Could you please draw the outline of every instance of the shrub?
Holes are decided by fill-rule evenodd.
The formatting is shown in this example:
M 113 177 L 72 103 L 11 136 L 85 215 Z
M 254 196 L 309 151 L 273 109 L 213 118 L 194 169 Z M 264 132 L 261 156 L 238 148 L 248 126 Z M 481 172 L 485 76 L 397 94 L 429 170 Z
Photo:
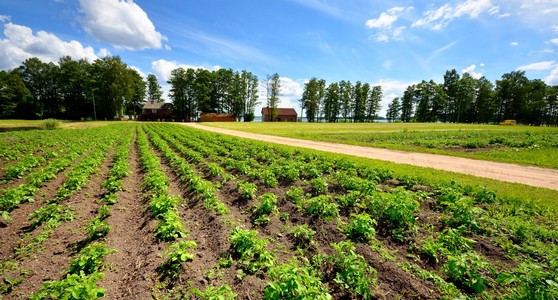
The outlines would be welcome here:
M 321 195 L 308 200 L 308 205 L 306 209 L 309 214 L 323 219 L 327 221 L 331 221 L 334 218 L 339 216 L 339 212 L 337 204 L 333 203 L 330 203 L 331 196 Z
M 55 129 L 59 127 L 60 126 L 60 122 L 58 120 L 54 119 L 46 119 L 41 122 L 42 129 L 43 128 L 49 130 Z
M 260 268 L 267 268 L 273 265 L 274 259 L 273 255 L 268 251 L 265 248 L 269 240 L 257 238 L 257 230 L 250 231 L 237 227 L 230 232 L 229 241 L 233 250 L 239 258 L 241 263 L 245 266 L 247 271 L 252 274 L 256 273 Z
M 49 281 L 45 282 L 38 292 L 30 296 L 30 299 L 34 300 L 45 299 L 65 299 L 70 300 L 93 299 L 98 299 L 104 296 L 105 290 L 102 288 L 97 287 L 96 282 L 104 277 L 104 273 L 97 272 L 87 275 L 82 271 L 78 274 L 70 274 L 60 281 Z
M 245 200 L 253 199 L 256 197 L 257 187 L 254 183 L 246 182 L 238 182 L 237 187 L 238 192 L 239 192 L 242 199 L 247 199 Z
M 116 250 L 112 249 L 108 249 L 106 243 L 93 243 L 82 249 L 79 256 L 71 261 L 68 273 L 71 274 L 80 274 L 81 271 L 88 275 L 98 271 L 102 268 L 103 264 L 103 260 L 106 255 L 117 252 Z
M 414 199 L 410 193 L 403 190 L 398 190 L 393 193 L 377 193 L 375 196 L 366 198 L 371 216 L 377 218 L 381 226 L 387 229 L 392 236 L 398 240 L 403 240 L 407 232 L 414 228 L 416 219 L 414 214 L 419 208 L 419 203 Z
M 319 195 L 324 194 L 326 193 L 328 189 L 328 185 L 327 181 L 323 178 L 322 177 L 318 177 L 311 180 L 310 179 L 310 183 L 312 187 L 312 191 L 314 195 Z

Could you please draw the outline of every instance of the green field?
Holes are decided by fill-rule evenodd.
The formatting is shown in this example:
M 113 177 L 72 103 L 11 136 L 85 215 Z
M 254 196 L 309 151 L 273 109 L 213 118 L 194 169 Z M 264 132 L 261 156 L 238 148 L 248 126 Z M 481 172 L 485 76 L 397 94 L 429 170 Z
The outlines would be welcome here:
M 76 293 L 76 299 L 118 298 L 128 292 L 132 277 L 137 298 L 176 299 L 274 299 L 295 299 L 298 294 L 310 299 L 377 299 L 392 294 L 395 299 L 554 299 L 558 296 L 558 243 L 556 191 L 435 170 L 254 141 L 166 123 L 113 122 L 111 125 L 72 129 L 15 131 L 0 133 L 0 234 L 0 297 L 7 299 L 65 299 Z M 107 123 L 84 123 L 99 126 Z
M 382 148 L 456 156 L 470 158 L 538 166 L 558 169 L 558 127 L 506 126 L 466 124 L 403 123 L 253 123 L 203 123 L 203 125 L 249 132 L 295 138 Z

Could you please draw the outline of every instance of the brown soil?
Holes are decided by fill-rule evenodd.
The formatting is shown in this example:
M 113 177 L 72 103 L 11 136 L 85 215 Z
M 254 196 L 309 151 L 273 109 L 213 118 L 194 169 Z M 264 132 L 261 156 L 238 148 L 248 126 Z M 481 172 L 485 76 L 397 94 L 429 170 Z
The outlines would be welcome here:
M 298 139 L 265 135 L 211 127 L 193 123 L 183 123 L 184 125 L 200 129 L 246 138 L 262 141 L 343 154 L 381 160 L 449 171 L 505 181 L 558 190 L 558 170 L 548 169 L 536 167 L 486 161 L 440 155 L 410 152 L 341 144 L 303 140 Z

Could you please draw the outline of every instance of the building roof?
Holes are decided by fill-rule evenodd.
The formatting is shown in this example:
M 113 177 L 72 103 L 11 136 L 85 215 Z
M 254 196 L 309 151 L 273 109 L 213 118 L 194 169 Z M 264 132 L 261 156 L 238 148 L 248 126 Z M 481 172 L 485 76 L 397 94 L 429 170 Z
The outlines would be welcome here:
M 159 102 L 148 102 L 144 104 L 143 109 L 168 109 L 172 108 L 172 104 L 171 103 Z
M 293 108 L 276 108 L 278 117 L 279 116 L 290 116 L 297 117 L 298 115 L 295 109 Z M 267 107 L 263 107 L 261 112 L 263 116 L 264 115 L 270 115 L 269 110 L 271 110 Z

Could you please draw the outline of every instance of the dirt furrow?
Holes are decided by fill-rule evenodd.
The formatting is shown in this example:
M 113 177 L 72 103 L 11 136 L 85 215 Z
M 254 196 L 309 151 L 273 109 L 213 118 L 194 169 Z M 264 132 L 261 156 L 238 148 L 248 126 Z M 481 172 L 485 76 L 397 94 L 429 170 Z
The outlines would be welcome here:
M 143 180 L 138 159 L 138 155 L 135 143 L 132 143 L 129 158 L 129 174 L 122 183 L 123 190 L 118 193 L 118 202 L 111 207 L 111 216 L 106 220 L 112 227 L 106 238 L 108 247 L 119 252 L 107 256 L 104 261 L 110 266 L 105 272 L 105 278 L 99 282 L 99 286 L 106 288 L 106 299 L 150 299 L 157 275 L 156 270 L 162 261 L 159 255 L 164 249 L 154 239 L 153 231 L 157 222 L 151 218 L 148 210 L 148 201 L 143 199 L 140 184 Z

